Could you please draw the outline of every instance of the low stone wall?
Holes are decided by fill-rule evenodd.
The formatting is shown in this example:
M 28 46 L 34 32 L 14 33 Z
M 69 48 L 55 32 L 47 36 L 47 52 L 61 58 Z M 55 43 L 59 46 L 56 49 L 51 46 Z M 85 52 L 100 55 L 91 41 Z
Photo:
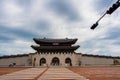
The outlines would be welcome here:
M 0 67 L 12 67 L 17 66 L 15 67 L 24 66 L 29 66 L 29 57 L 27 56 L 23 56 L 21 57 L 17 57 L 9 58 L 11 57 L 7 58 L 4 58 L 0 59 Z
M 118 60 L 116 61 L 120 62 L 120 59 L 110 58 L 102 57 L 98 57 L 86 56 L 82 56 L 81 59 L 81 65 L 84 66 L 108 66 L 115 65 L 114 62 L 114 60 Z

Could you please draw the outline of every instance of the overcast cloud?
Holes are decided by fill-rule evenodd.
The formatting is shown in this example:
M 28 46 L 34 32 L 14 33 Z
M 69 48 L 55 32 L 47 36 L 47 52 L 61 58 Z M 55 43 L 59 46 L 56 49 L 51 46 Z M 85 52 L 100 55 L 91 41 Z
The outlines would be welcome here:
M 77 52 L 87 54 L 107 55 L 110 56 L 120 56 L 120 21 L 120 9 L 118 9 L 111 15 L 107 15 L 100 21 L 99 25 L 94 31 L 90 30 L 90 26 L 101 16 L 103 15 L 103 13 L 117 0 L 0 0 L 0 55 L 6 55 L 21 54 L 35 52 L 30 46 L 33 44 L 35 44 L 33 40 L 31 39 L 36 38 L 45 38 L 43 37 L 50 38 L 78 38 L 76 45 L 80 45 L 81 46 L 77 51 Z

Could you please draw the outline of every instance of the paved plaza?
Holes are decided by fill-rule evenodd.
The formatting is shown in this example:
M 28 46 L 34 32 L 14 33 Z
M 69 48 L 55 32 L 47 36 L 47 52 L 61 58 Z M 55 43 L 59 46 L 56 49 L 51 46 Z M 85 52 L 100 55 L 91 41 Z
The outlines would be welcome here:
M 75 73 L 70 70 L 66 68 L 49 68 L 43 75 L 38 78 L 38 80 L 87 80 L 85 77 L 81 76 L 76 73 Z
M 96 66 L 98 67 L 94 66 L 91 66 L 87 67 L 69 67 L 69 69 L 79 74 L 80 75 L 81 75 L 91 80 L 120 80 L 120 66 Z
M 47 68 L 30 68 L 28 69 L 27 69 L 15 72 L 8 74 L 7 74 L 0 76 L 0 80 L 34 80 L 43 73 L 46 69 Z
M 90 66 L 88 67 L 72 67 L 64 68 L 58 67 L 42 68 L 38 67 L 40 68 L 14 68 L 16 67 L 8 68 L 0 68 L 0 80 L 88 80 L 86 79 L 91 80 L 120 80 L 120 66 Z
M 0 80 L 89 80 L 84 77 L 79 75 L 80 74 L 75 73 L 72 71 L 66 68 L 56 67 L 52 67 L 54 68 L 30 68 L 15 72 L 3 75 L 0 76 Z

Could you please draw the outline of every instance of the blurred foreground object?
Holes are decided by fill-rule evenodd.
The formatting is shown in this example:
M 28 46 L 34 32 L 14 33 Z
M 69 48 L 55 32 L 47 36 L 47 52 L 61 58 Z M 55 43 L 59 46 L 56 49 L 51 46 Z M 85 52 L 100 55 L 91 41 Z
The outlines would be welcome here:
M 104 15 L 99 18 L 96 23 L 92 25 L 90 29 L 94 30 L 98 25 L 98 22 L 107 14 L 112 14 L 120 5 L 120 0 L 117 1 L 117 2 L 112 5 L 112 7 L 108 8 L 110 9 L 106 11 Z

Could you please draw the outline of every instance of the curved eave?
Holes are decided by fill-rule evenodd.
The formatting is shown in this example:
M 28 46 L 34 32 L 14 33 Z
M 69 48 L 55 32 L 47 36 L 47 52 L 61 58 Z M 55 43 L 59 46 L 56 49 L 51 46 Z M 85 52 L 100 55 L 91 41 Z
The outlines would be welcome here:
M 38 46 L 31 45 L 31 46 L 33 49 L 38 51 Z
M 81 46 L 77 45 L 79 46 L 54 46 L 56 47 L 50 46 L 40 46 L 42 47 L 38 46 L 32 46 L 34 45 L 30 46 L 35 50 L 39 51 L 42 50 L 75 50 L 79 48 Z
M 44 39 L 34 38 L 32 39 L 36 42 L 34 43 L 41 44 L 54 43 L 66 43 L 73 44 L 79 39 Z

